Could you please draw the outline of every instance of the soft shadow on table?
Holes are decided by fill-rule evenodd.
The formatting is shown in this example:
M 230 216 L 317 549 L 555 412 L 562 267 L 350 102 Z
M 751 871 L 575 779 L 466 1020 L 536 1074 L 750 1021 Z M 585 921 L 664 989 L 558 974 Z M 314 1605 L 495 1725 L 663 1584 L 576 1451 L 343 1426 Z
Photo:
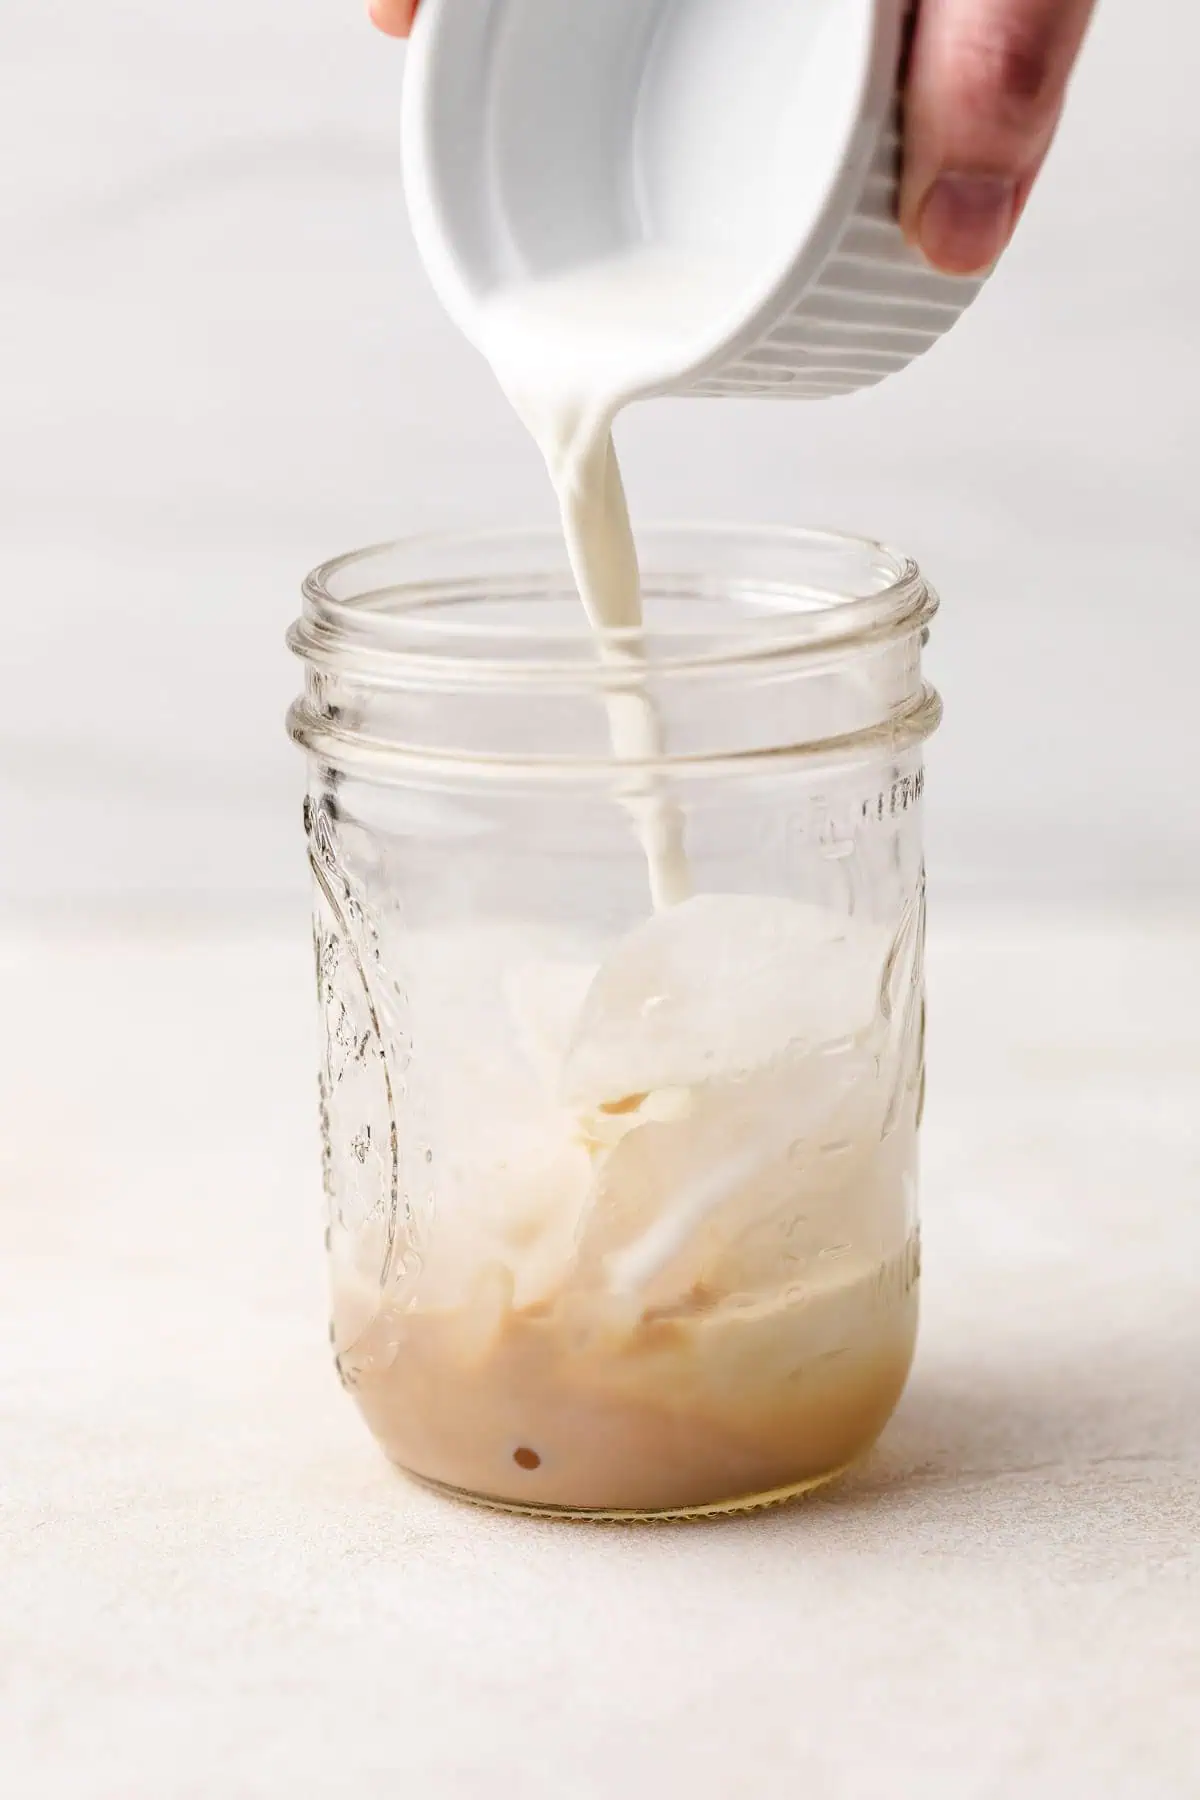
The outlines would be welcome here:
M 997 1504 L 1003 1500 L 1025 1529 L 1055 1541 L 1065 1516 L 1114 1544 L 1141 1535 L 1167 1549 L 1195 1544 L 1200 1532 L 1200 1329 L 1187 1342 L 1075 1346 L 1068 1357 L 1002 1365 L 981 1360 L 952 1371 L 918 1368 L 901 1408 L 878 1448 L 860 1467 L 806 1503 L 824 1514 L 952 1513 L 960 1521 L 976 1513 L 981 1532 L 994 1530 Z M 799 1523 L 805 1504 L 791 1510 Z

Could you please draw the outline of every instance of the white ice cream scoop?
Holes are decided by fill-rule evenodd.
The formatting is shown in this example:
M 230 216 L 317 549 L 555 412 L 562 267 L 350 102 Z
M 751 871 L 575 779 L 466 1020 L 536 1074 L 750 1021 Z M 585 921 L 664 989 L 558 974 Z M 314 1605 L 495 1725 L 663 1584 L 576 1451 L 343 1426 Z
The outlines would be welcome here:
M 909 0 L 423 0 L 409 50 L 404 107 L 405 182 L 417 244 L 444 305 L 473 342 L 484 343 L 483 316 L 510 292 L 647 257 L 660 295 L 688 293 L 673 330 L 657 318 L 635 366 L 635 392 L 822 397 L 871 386 L 917 357 L 953 324 L 981 284 L 935 273 L 906 242 L 895 220 L 899 170 L 898 79 Z

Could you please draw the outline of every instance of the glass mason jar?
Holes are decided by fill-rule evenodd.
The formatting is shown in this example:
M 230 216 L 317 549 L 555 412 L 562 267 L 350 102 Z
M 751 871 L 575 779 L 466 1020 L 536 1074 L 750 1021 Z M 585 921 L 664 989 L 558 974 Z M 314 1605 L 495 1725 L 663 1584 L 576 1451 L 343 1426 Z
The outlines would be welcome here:
M 922 746 L 941 714 L 920 662 L 936 598 L 914 565 L 871 543 L 813 533 L 689 527 L 642 534 L 645 628 L 598 641 L 591 635 L 555 534 L 416 538 L 331 562 L 309 578 L 291 644 L 306 663 L 306 689 L 289 722 L 310 763 L 305 817 L 314 887 L 323 1152 L 336 1367 L 390 1458 L 426 1483 L 507 1508 L 615 1517 L 729 1511 L 798 1493 L 837 1474 L 872 1444 L 901 1396 L 915 1344 L 919 1266 L 916 1171 L 924 1076 Z

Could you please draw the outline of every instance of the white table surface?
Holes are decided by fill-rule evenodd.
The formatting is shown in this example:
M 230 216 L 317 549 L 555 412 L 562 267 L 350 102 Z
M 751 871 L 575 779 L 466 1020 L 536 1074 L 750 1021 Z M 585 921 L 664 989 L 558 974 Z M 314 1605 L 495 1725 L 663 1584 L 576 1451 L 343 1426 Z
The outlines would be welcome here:
M 341 1800 L 393 1796 L 592 1800 L 797 1794 L 818 1799 L 1200 1795 L 1200 930 L 1108 927 L 934 928 L 931 1099 L 926 1139 L 926 1305 L 921 1354 L 906 1402 L 875 1457 L 845 1484 L 793 1509 L 736 1522 L 642 1529 L 558 1526 L 474 1512 L 413 1489 L 385 1466 L 332 1377 L 325 1344 L 307 946 L 299 920 L 293 937 L 8 940 L 2 952 L 0 1227 L 0 1781 L 13 1800 Z

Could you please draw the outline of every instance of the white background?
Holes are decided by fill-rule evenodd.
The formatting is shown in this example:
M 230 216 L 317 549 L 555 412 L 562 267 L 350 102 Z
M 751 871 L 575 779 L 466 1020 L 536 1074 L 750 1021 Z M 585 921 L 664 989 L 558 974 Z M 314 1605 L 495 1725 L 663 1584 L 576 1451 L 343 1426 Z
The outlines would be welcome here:
M 304 569 L 326 554 L 420 526 L 550 516 L 544 474 L 481 364 L 442 317 L 418 269 L 403 216 L 397 142 L 402 52 L 371 33 L 355 0 L 97 0 L 71 9 L 4 0 L 0 55 L 0 529 L 4 642 L 0 753 L 0 902 L 9 913 L 270 910 L 300 896 L 299 769 L 281 720 L 298 675 L 280 646 Z M 942 892 L 1030 903 L 1148 907 L 1187 905 L 1200 873 L 1200 813 L 1195 792 L 1200 345 L 1200 113 L 1194 102 L 1200 19 L 1184 0 L 1108 0 L 1089 46 L 1055 159 L 1004 269 L 958 331 L 924 363 L 874 394 L 821 407 L 682 402 L 646 407 L 623 431 L 635 510 L 841 525 L 885 537 L 920 557 L 947 600 L 932 656 L 949 715 L 931 763 L 931 853 Z

